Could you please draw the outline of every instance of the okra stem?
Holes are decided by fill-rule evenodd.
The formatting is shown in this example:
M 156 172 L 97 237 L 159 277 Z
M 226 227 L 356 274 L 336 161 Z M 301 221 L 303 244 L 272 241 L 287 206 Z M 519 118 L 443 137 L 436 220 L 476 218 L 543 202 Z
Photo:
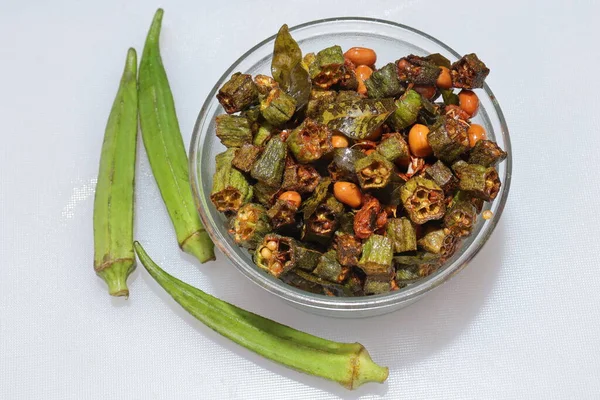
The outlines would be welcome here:
M 140 65 L 139 80 L 139 110 L 143 141 L 153 173 L 174 226 L 178 242 L 182 250 L 196 256 L 201 263 L 214 259 L 214 246 L 200 220 L 195 207 L 189 183 L 188 161 L 175 110 L 173 98 L 162 62 L 159 46 L 159 38 L 163 13 L 163 9 L 158 9 L 155 15 L 147 37 Z
M 133 214 L 136 147 L 138 102 L 136 85 L 137 61 L 136 50 L 129 48 L 125 66 L 118 91 L 113 104 L 106 128 L 102 147 L 100 165 L 94 201 L 94 268 L 97 274 L 104 279 L 109 288 L 109 294 L 113 296 L 128 296 L 127 278 L 135 268 L 133 245 Z
M 274 361 L 299 371 L 338 382 L 349 389 L 353 389 L 367 382 L 384 382 L 388 375 L 388 369 L 373 362 L 364 346 L 358 343 L 340 343 L 320 338 L 291 328 L 242 309 L 218 299 L 171 276 L 154 263 L 139 243 L 135 242 L 135 249 L 141 262 L 155 280 L 187 311 L 200 321 L 215 331 L 248 349 Z

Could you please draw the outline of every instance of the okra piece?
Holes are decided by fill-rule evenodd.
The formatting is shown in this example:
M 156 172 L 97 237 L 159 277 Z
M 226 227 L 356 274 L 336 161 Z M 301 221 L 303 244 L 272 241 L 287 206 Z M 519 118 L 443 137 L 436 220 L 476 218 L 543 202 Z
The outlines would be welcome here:
M 398 70 L 398 76 L 401 81 L 421 85 L 435 85 L 438 77 L 442 70 L 434 63 L 424 58 L 414 55 L 410 55 L 402 58 L 397 62 Z
M 318 123 L 307 117 L 300 125 L 291 132 L 286 142 L 290 151 L 298 162 L 305 164 L 313 162 L 319 159 L 326 154 L 330 153 L 333 149 L 332 140 L 332 133 L 325 125 Z
M 255 163 L 251 171 L 251 176 L 261 182 L 272 187 L 280 187 L 284 170 L 287 153 L 287 145 L 278 137 L 272 137 L 267 144 L 261 156 Z
M 269 93 L 261 102 L 260 106 L 261 114 L 267 122 L 274 126 L 281 126 L 291 119 L 296 109 L 296 100 L 278 87 L 274 87 Z
M 422 96 L 412 89 L 406 91 L 395 103 L 397 107 L 395 111 L 390 116 L 387 122 L 391 127 L 397 131 L 407 128 L 415 123 L 422 107 Z
M 270 219 L 272 225 L 275 230 L 277 230 L 285 226 L 295 224 L 295 216 L 298 208 L 292 201 L 282 200 L 278 199 L 272 207 L 268 210 L 267 214 Z
M 478 164 L 487 167 L 493 167 L 503 161 L 507 157 L 507 153 L 502 150 L 496 143 L 490 140 L 479 140 L 471 150 L 469 154 L 468 164 Z
M 269 124 L 264 123 L 260 125 L 255 135 L 254 136 L 252 143 L 256 146 L 264 146 L 270 140 L 271 136 L 271 132 L 272 128 Z
M 134 184 L 135 176 L 136 146 L 138 124 L 137 120 L 138 106 L 136 74 L 137 74 L 137 57 L 134 48 L 129 48 L 126 61 L 117 93 L 114 100 L 105 130 L 95 194 L 93 219 L 94 233 L 94 270 L 108 285 L 109 294 L 113 296 L 128 296 L 127 278 L 135 268 L 133 245 Z
M 479 60 L 476 54 L 472 53 L 464 56 L 460 59 L 452 64 L 450 72 L 451 72 L 453 86 L 457 88 L 471 89 L 483 87 L 485 79 L 490 71 L 483 62 Z
M 159 38 L 163 13 L 163 9 L 158 9 L 155 15 L 147 37 L 139 69 L 138 93 L 139 115 L 143 140 L 154 177 L 157 183 L 175 229 L 179 245 L 184 251 L 197 257 L 201 263 L 214 259 L 214 245 L 201 223 L 194 202 L 189 182 L 188 161 L 175 110 L 173 98 L 162 62 L 159 47 Z
M 422 124 L 427 125 L 431 131 L 437 130 L 442 123 L 443 123 L 444 119 L 442 115 L 442 110 L 440 106 L 436 104 L 421 96 L 421 102 L 422 106 L 417 117 L 417 121 Z
M 436 220 L 440 219 L 444 216 L 446 209 L 444 192 L 434 181 L 420 176 L 414 176 L 401 188 L 400 193 L 402 203 L 412 222 L 419 225 L 431 220 Z
M 335 246 L 337 259 L 342 266 L 349 267 L 358 267 L 359 258 L 362 252 L 362 245 L 361 241 L 351 234 L 343 233 L 339 233 L 339 229 L 335 236 Z
M 324 294 L 323 286 L 317 282 L 311 279 L 311 280 L 306 279 L 297 274 L 297 272 L 307 272 L 302 271 L 292 270 L 285 274 L 280 277 L 283 282 L 289 285 L 311 293 L 320 294 Z
M 368 79 L 364 81 L 364 83 L 367 89 L 368 98 L 385 98 L 396 97 L 404 92 L 405 88 L 399 79 L 397 67 L 395 63 L 390 63 L 379 69 L 374 71 Z
M 393 262 L 397 269 L 405 269 L 414 266 L 433 264 L 439 263 L 440 255 L 421 251 L 417 251 L 411 255 L 402 255 L 393 257 Z
M 302 270 L 310 272 L 314 270 L 317 265 L 322 253 L 316 250 L 312 249 L 301 243 L 297 241 L 295 242 L 296 260 L 296 268 L 302 269 Z
M 257 247 L 254 256 L 254 261 L 257 266 L 274 276 L 278 277 L 284 273 L 292 269 L 296 266 L 296 261 L 295 241 L 291 238 L 274 234 L 267 234 L 263 239 L 262 243 Z
M 283 180 L 281 189 L 287 191 L 295 191 L 301 194 L 312 193 L 320 182 L 321 177 L 314 167 L 310 165 L 298 164 L 293 161 L 290 156 L 287 158 L 283 176 Z
M 354 235 L 354 220 L 355 216 L 353 212 L 345 212 L 340 215 L 339 219 L 339 223 L 338 232 L 341 233 Z
M 270 208 L 275 202 L 279 193 L 280 189 L 278 186 L 270 186 L 265 184 L 261 182 L 257 182 L 253 187 L 254 197 L 257 202 L 268 208 Z
M 453 255 L 457 248 L 458 244 L 458 238 L 451 233 L 444 229 L 440 229 L 431 232 L 422 237 L 418 242 L 419 247 L 427 252 L 440 255 L 440 260 L 444 261 Z
M 357 174 L 359 183 L 362 189 L 372 189 L 383 188 L 390 182 L 392 174 L 394 170 L 393 164 L 377 152 L 374 152 L 369 155 L 357 161 L 355 165 L 355 170 Z
M 321 256 L 316 268 L 314 269 L 313 273 L 320 277 L 324 279 L 332 282 L 339 283 L 344 281 L 350 269 L 344 267 L 338 262 L 336 252 L 337 251 L 331 250 Z
M 449 59 L 439 53 L 433 53 L 425 57 L 423 57 L 423 59 L 441 67 L 441 66 L 445 67 L 449 69 L 451 68 L 451 63 Z
M 230 233 L 237 244 L 248 249 L 255 249 L 258 244 L 263 240 L 264 236 L 272 231 L 272 228 L 265 208 L 259 204 L 249 203 L 240 207 L 236 214 L 230 221 Z
M 317 208 L 326 198 L 328 194 L 329 187 L 333 181 L 328 177 L 326 177 L 321 179 L 319 183 L 315 189 L 312 195 L 308 199 L 303 202 L 303 208 L 302 208 L 304 220 L 308 220 L 317 209 Z
M 408 147 L 408 145 L 403 137 L 400 133 L 392 133 L 384 136 L 381 141 L 376 147 L 376 151 L 389 161 L 393 162 L 399 159 L 404 159 L 410 157 L 410 153 Z
M 242 205 L 251 201 L 253 194 L 253 189 L 241 172 L 234 168 L 231 161 L 232 159 L 231 155 L 236 153 L 234 149 L 229 149 L 217 156 L 217 168 L 213 178 L 213 184 L 210 197 L 217 210 L 221 212 L 232 211 L 237 211 Z
M 344 286 L 349 295 L 353 297 L 363 296 L 365 294 L 363 289 L 364 283 L 364 279 L 358 274 L 353 270 L 351 270 L 345 283 Z
M 393 245 L 394 253 L 400 253 L 417 250 L 417 243 L 416 232 L 414 227 L 409 219 L 404 217 L 399 218 L 393 218 L 388 220 L 386 228 L 387 237 L 392 241 Z
M 501 186 L 497 171 L 494 167 L 486 167 L 476 164 L 468 164 L 463 161 L 457 161 L 452 167 L 459 180 L 459 189 L 468 192 L 475 197 L 488 201 L 495 199 Z
M 420 277 L 418 273 L 411 269 L 397 269 L 395 279 L 398 285 L 403 284 L 412 283 L 418 280 Z
M 449 209 L 444 217 L 444 226 L 450 230 L 456 237 L 465 237 L 470 235 L 476 223 L 477 217 L 477 212 L 475 206 L 468 201 L 456 201 Z
M 257 160 L 261 152 L 261 147 L 252 144 L 246 143 L 239 148 L 235 151 L 235 156 L 232 161 L 233 166 L 243 172 L 248 173 L 251 171 L 252 167 Z
M 458 185 L 458 180 L 451 171 L 442 161 L 438 160 L 437 162 L 430 166 L 425 170 L 426 175 L 434 181 L 437 185 L 441 187 L 445 194 L 451 194 Z
M 253 139 L 251 127 L 248 119 L 244 117 L 225 114 L 217 116 L 215 119 L 216 129 L 216 135 L 220 140 L 222 144 L 228 148 L 235 147 L 240 147 L 244 144 L 251 143 Z
M 450 163 L 458 159 L 459 157 L 470 149 L 467 131 L 469 125 L 463 121 L 448 117 L 443 117 L 443 123 L 437 129 L 430 132 L 427 138 L 435 156 L 444 162 Z
M 363 246 L 362 256 L 359 262 L 359 268 L 363 270 L 367 276 L 376 275 L 381 276 L 390 275 L 393 270 L 392 266 L 393 252 L 393 244 L 391 240 L 384 236 L 373 234 L 366 241 Z
M 329 296 L 344 297 L 349 297 L 353 295 L 345 286 L 335 283 L 329 281 L 313 274 L 300 270 L 295 270 L 290 273 L 294 273 L 305 280 L 321 286 L 322 290 L 322 294 Z
M 316 119 L 321 115 L 323 111 L 327 106 L 335 101 L 336 97 L 336 91 L 319 90 L 313 89 L 310 94 L 309 100 L 307 105 L 306 114 L 307 118 Z
M 255 75 L 254 81 L 260 96 L 267 96 L 271 91 L 279 86 L 277 82 L 271 77 L 264 75 Z
M 386 276 L 382 277 L 378 276 L 367 276 L 364 285 L 364 293 L 367 295 L 371 295 L 387 293 L 391 291 L 392 289 L 391 279 Z
M 253 105 L 258 103 L 258 90 L 250 75 L 236 72 L 231 77 L 221 88 L 216 96 L 219 102 L 228 114 L 232 114 L 246 109 Z
M 358 343 L 349 344 L 334 342 L 301 332 L 244 310 L 218 299 L 171 276 L 154 263 L 139 243 L 135 242 L 135 249 L 141 262 L 155 280 L 187 311 L 201 322 L 215 331 L 254 352 L 269 359 L 299 371 L 338 382 L 350 390 L 368 382 L 384 382 L 388 376 L 388 369 L 373 362 L 364 346 Z
M 344 206 L 332 196 L 328 196 L 326 200 L 320 204 L 318 206 L 314 213 L 305 221 L 302 234 L 302 240 L 324 244 L 328 243 L 331 239 L 339 224 L 338 219 L 344 210 Z
M 354 148 L 336 148 L 333 152 L 333 158 L 328 168 L 331 178 L 335 181 L 346 181 L 358 183 L 358 177 L 355 168 L 356 162 L 361 159 L 366 157 L 364 152 Z
M 313 84 L 323 89 L 327 89 L 341 80 L 343 76 L 344 57 L 340 46 L 336 45 L 322 50 L 317 53 L 314 60 L 309 67 L 309 74 Z
M 358 81 L 356 76 L 355 67 L 353 63 L 349 60 L 345 59 L 344 65 L 342 68 L 342 75 L 340 80 L 337 85 L 340 90 L 356 91 L 358 87 Z
M 356 237 L 361 239 L 365 239 L 371 236 L 375 231 L 384 227 L 387 221 L 387 213 L 382 208 L 378 199 L 367 194 L 363 198 L 363 203 L 361 208 L 355 215 L 353 227 Z

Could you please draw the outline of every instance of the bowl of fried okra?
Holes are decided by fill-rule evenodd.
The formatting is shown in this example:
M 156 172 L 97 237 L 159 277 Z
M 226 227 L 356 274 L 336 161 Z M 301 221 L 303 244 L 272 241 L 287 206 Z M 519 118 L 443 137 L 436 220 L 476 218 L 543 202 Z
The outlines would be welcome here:
M 485 81 L 491 70 L 476 53 L 459 54 L 432 37 L 411 28 L 386 21 L 356 18 L 315 21 L 289 29 L 285 24 L 276 35 L 261 42 L 235 62 L 215 85 L 202 109 L 192 139 L 190 165 L 192 186 L 202 220 L 215 243 L 240 271 L 257 284 L 298 307 L 320 314 L 343 317 L 362 317 L 385 313 L 410 304 L 463 269 L 487 241 L 498 221 L 507 198 L 512 168 L 508 130 L 499 105 Z

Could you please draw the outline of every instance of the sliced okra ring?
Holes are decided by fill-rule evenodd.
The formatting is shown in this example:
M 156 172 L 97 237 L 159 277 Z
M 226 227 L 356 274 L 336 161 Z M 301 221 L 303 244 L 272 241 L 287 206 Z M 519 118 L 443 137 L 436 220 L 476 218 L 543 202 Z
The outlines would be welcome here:
M 304 164 L 313 162 L 319 159 L 324 155 L 330 153 L 333 149 L 332 140 L 332 132 L 324 125 L 316 122 L 311 119 L 307 118 L 300 125 L 291 132 L 286 142 L 291 152 L 297 161 Z
M 382 155 L 386 159 L 391 162 L 393 162 L 399 159 L 405 159 L 411 156 L 408 147 L 408 145 L 403 137 L 400 133 L 390 133 L 392 134 L 385 135 L 377 146 L 376 151 Z
M 410 55 L 402 58 L 397 62 L 398 70 L 398 76 L 401 81 L 413 83 L 419 85 L 435 85 L 438 77 L 442 70 L 434 63 L 424 58 L 414 55 Z
M 507 153 L 502 150 L 496 143 L 490 140 L 479 140 L 471 150 L 469 154 L 468 164 L 478 164 L 487 167 L 491 167 L 495 166 L 507 158 Z
M 452 64 L 450 72 L 451 72 L 453 86 L 457 88 L 473 89 L 483 87 L 484 81 L 490 71 L 482 61 L 478 59 L 477 55 L 473 53 L 464 56 L 460 59 Z
M 408 218 L 403 217 L 397 218 L 389 219 L 386 226 L 387 237 L 392 241 L 393 245 L 394 253 L 401 253 L 416 250 L 417 248 L 417 241 L 415 229 L 411 221 Z
M 430 232 L 418 240 L 418 246 L 427 252 L 440 255 L 440 260 L 443 261 L 452 256 L 458 247 L 458 238 L 447 229 L 441 229 Z
M 442 161 L 438 160 L 437 162 L 430 166 L 425 170 L 426 175 L 432 179 L 436 184 L 441 187 L 444 193 L 448 194 L 452 193 L 458 184 L 458 180 L 451 171 Z
M 477 217 L 477 212 L 475 206 L 471 203 L 467 201 L 458 201 L 453 204 L 444 217 L 444 226 L 450 230 L 456 237 L 465 237 L 470 235 L 476 223 Z
M 277 277 L 290 270 L 296 266 L 296 254 L 294 250 L 295 244 L 293 239 L 275 234 L 267 234 L 260 245 L 256 249 L 254 256 L 255 264 L 260 268 Z
M 412 89 L 407 91 L 395 102 L 397 109 L 390 116 L 387 122 L 392 128 L 398 131 L 406 128 L 415 123 L 423 104 L 421 95 Z
M 428 221 L 440 219 L 444 216 L 446 209 L 444 192 L 434 181 L 420 176 L 414 176 L 400 189 L 400 194 L 403 205 L 409 216 L 412 221 L 417 224 L 422 224 Z
M 341 80 L 344 72 L 343 68 L 345 60 L 340 46 L 335 45 L 322 50 L 317 53 L 312 63 L 310 63 L 308 72 L 313 83 L 320 88 L 327 89 Z
M 230 114 L 242 111 L 254 104 L 258 103 L 258 91 L 256 85 L 253 81 L 251 75 L 238 72 L 232 75 L 228 82 L 223 85 L 216 96 L 219 102 L 228 114 Z
M 393 252 L 393 245 L 391 240 L 383 235 L 372 234 L 363 245 L 362 257 L 359 261 L 359 268 L 362 269 L 367 276 L 376 275 L 389 275 L 393 270 L 392 266 Z
M 261 100 L 260 109 L 262 115 L 267 122 L 274 126 L 281 126 L 291 119 L 296 109 L 296 100 L 278 87 L 273 88 L 267 96 Z
M 355 165 L 355 168 L 361 188 L 366 190 L 371 189 L 383 188 L 390 182 L 394 167 L 393 164 L 376 151 L 367 156 L 357 161 Z
M 272 231 L 272 228 L 265 208 L 259 204 L 249 203 L 242 206 L 237 212 L 230 222 L 230 232 L 235 242 L 242 247 L 249 249 L 255 249 L 258 244 L 263 240 L 264 236 Z
M 280 187 L 284 170 L 287 153 L 287 145 L 278 137 L 273 137 L 268 142 L 260 158 L 256 161 L 251 170 L 251 176 L 261 182 L 272 187 Z
M 457 161 L 452 167 L 459 180 L 459 189 L 468 192 L 475 197 L 488 201 L 494 200 L 499 191 L 501 184 L 497 171 L 494 167 L 486 167 L 476 164 L 469 164 L 463 161 Z
M 275 203 L 267 212 L 267 214 L 270 220 L 272 225 L 275 230 L 279 229 L 285 226 L 295 224 L 295 217 L 298 207 L 293 202 L 285 200 L 278 199 Z
M 467 131 L 469 126 L 466 122 L 446 116 L 443 119 L 443 123 L 436 129 L 430 132 L 427 138 L 435 156 L 442 161 L 449 163 L 453 162 L 463 154 L 469 150 L 469 143 Z
M 282 190 L 291 191 L 295 191 L 302 194 L 307 193 L 311 193 L 315 190 L 321 179 L 320 175 L 315 168 L 310 165 L 298 164 L 293 161 L 290 156 L 288 157 L 283 175 Z
M 229 148 L 234 147 L 241 147 L 243 144 L 252 142 L 252 132 L 250 124 L 247 118 L 239 116 L 224 114 L 216 117 L 216 135 L 220 140 L 223 145 Z
M 397 67 L 395 63 L 390 63 L 379 69 L 374 71 L 368 79 L 364 81 L 364 83 L 367 89 L 368 98 L 388 98 L 400 96 L 404 92 L 405 87 L 399 79 Z
M 279 86 L 277 82 L 273 78 L 269 76 L 259 74 L 255 76 L 254 80 L 257 90 L 262 97 L 267 96 L 271 91 Z
M 302 240 L 324 244 L 328 243 L 331 239 L 338 226 L 338 219 L 344 210 L 344 206 L 332 196 L 328 196 L 327 200 L 320 204 L 315 211 L 304 223 L 302 235 Z
M 257 160 L 261 152 L 261 148 L 258 146 L 249 143 L 245 143 L 239 148 L 235 151 L 235 156 L 232 161 L 233 166 L 242 171 L 248 173 L 251 171 L 252 167 Z
M 229 158 L 224 155 L 219 158 L 217 155 L 217 170 L 213 177 L 213 184 L 210 197 L 217 210 L 221 212 L 236 211 L 244 204 L 249 202 L 252 198 L 253 194 L 253 188 L 248 182 L 243 174 L 232 166 L 232 164 L 225 161 Z M 232 149 L 228 149 L 227 153 L 231 154 Z

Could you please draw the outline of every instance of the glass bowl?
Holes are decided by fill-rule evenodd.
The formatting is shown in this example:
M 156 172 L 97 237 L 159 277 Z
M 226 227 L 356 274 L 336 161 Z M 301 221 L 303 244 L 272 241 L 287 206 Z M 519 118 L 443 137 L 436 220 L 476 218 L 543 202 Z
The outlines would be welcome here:
M 246 52 L 226 71 L 212 89 L 201 110 L 194 128 L 190 152 L 190 178 L 195 199 L 202 221 L 214 242 L 239 271 L 255 283 L 294 306 L 313 313 L 329 316 L 355 318 L 372 316 L 387 313 L 412 303 L 462 270 L 480 250 L 492 233 L 503 211 L 510 187 L 512 164 L 509 133 L 502 111 L 488 85 L 477 91 L 480 101 L 480 109 L 473 121 L 484 126 L 490 139 L 495 140 L 508 154 L 508 158 L 497 167 L 502 184 L 499 194 L 492 204 L 486 203 L 485 209 L 493 211 L 493 218 L 486 221 L 480 217 L 472 235 L 463 241 L 462 248 L 436 272 L 418 282 L 396 291 L 385 294 L 353 298 L 341 298 L 309 293 L 288 285 L 261 270 L 255 266 L 249 253 L 235 244 L 228 233 L 226 218 L 215 209 L 210 200 L 210 194 L 215 166 L 215 156 L 225 149 L 215 135 L 215 117 L 225 112 L 215 97 L 218 90 L 234 72 L 270 75 L 270 66 L 275 36 L 271 36 Z M 364 18 L 335 18 L 315 21 L 292 27 L 290 31 L 304 53 L 317 51 L 335 44 L 345 49 L 356 46 L 372 48 L 377 52 L 379 67 L 408 54 L 425 55 L 432 53 L 441 53 L 453 62 L 461 56 L 442 42 L 413 28 L 384 20 Z

